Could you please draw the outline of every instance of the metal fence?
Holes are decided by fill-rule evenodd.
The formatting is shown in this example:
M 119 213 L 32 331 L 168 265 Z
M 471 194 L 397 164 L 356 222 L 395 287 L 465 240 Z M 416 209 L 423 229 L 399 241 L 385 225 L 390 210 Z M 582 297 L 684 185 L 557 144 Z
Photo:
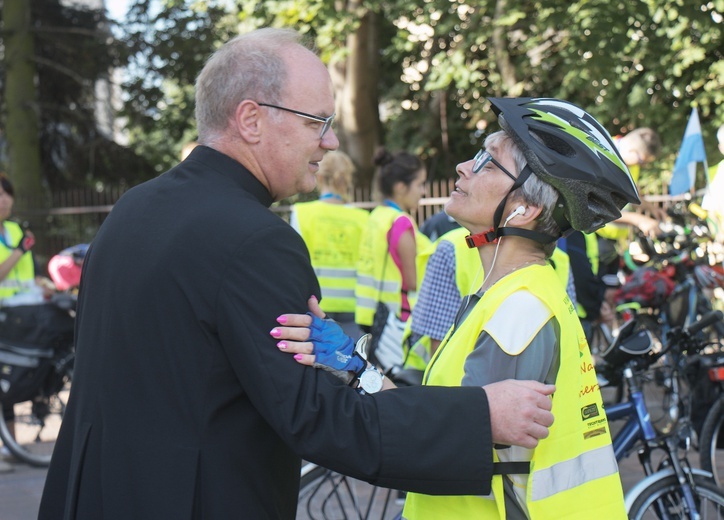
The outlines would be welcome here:
M 34 252 L 40 270 L 44 272 L 48 259 L 62 249 L 80 243 L 90 242 L 118 199 L 129 188 L 123 187 L 96 189 L 91 188 L 70 190 L 54 193 L 50 202 L 33 198 L 16 197 L 16 211 L 13 219 L 20 222 L 26 222 L 36 236 L 37 242 Z M 415 215 L 418 225 L 435 213 L 441 210 L 450 193 L 454 188 L 454 179 L 428 182 L 427 197 L 422 199 Z M 369 190 L 357 189 L 354 194 L 354 205 L 368 209 L 375 207 L 378 203 L 372 202 Z M 291 210 L 290 205 L 275 204 L 271 209 L 287 220 Z M 663 206 L 680 197 L 654 196 L 646 198 Z

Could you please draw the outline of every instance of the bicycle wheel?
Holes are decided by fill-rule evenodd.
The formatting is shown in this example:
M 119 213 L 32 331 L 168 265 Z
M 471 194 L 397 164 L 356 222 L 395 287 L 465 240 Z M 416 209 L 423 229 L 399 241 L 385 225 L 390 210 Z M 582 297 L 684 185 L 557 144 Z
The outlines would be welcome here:
M 14 436 L 4 418 L 0 413 L 0 437 L 3 443 L 16 458 L 32 466 L 45 467 L 49 465 L 54 446 L 66 407 L 72 374 L 72 368 L 66 365 L 61 374 L 54 372 L 52 377 L 57 379 L 49 385 L 53 393 L 46 395 L 42 392 L 32 400 L 16 403 L 14 407 Z
M 387 520 L 398 518 L 402 508 L 397 491 L 379 487 L 347 477 L 311 463 L 305 462 L 302 469 L 296 520 L 327 520 L 334 519 L 367 520 Z
M 724 424 L 724 398 L 716 399 L 714 404 L 707 414 L 702 428 L 699 446 L 700 465 L 703 470 L 713 473 L 717 485 L 721 487 L 724 480 L 724 431 L 722 427 Z
M 628 519 L 633 520 L 651 520 L 663 518 L 682 519 L 695 518 L 687 513 L 684 506 L 683 493 L 676 476 L 673 474 L 652 483 L 634 502 L 628 512 Z M 692 475 L 694 482 L 694 498 L 701 520 L 718 520 L 724 517 L 724 495 L 714 482 L 701 475 Z

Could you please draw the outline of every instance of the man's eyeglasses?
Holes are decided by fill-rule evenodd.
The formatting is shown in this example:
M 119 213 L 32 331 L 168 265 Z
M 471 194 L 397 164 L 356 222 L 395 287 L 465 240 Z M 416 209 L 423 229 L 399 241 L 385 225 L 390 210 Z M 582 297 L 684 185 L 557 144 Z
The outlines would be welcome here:
M 479 173 L 482 169 L 488 162 L 492 162 L 496 166 L 515 182 L 518 179 L 513 175 L 495 159 L 493 158 L 491 154 L 484 149 L 481 149 L 475 156 L 472 171 L 475 174 Z
M 301 117 L 321 123 L 322 123 L 319 138 L 322 139 L 332 125 L 336 114 L 326 117 L 317 116 L 292 109 L 276 105 L 265 103 L 257 103 L 258 105 L 277 109 L 289 112 Z

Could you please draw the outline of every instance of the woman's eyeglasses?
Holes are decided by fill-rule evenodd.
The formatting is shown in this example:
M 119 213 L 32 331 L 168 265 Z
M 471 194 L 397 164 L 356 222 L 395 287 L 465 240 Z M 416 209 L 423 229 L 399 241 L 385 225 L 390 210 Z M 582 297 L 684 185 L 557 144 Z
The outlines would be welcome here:
M 336 114 L 333 114 L 327 118 L 310 114 L 280 106 L 266 103 L 257 103 L 258 105 L 277 109 L 289 112 L 301 117 L 321 123 L 322 123 L 319 138 L 322 139 L 332 125 Z
M 480 149 L 478 153 L 474 156 L 474 162 L 472 170 L 472 174 L 478 174 L 487 163 L 491 162 L 495 165 L 509 177 L 514 181 L 518 179 L 513 175 L 495 159 L 493 158 L 491 154 L 484 149 Z

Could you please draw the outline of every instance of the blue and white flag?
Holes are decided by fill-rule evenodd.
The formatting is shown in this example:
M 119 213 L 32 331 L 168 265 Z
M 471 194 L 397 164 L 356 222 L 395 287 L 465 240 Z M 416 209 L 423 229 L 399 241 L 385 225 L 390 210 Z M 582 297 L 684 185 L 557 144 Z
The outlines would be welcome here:
M 696 165 L 700 162 L 704 164 L 704 170 L 706 176 L 706 158 L 704 145 L 700 122 L 697 110 L 693 108 L 687 125 L 682 143 L 676 159 L 669 188 L 670 195 L 677 195 L 689 192 L 694 186 L 696 174 Z

